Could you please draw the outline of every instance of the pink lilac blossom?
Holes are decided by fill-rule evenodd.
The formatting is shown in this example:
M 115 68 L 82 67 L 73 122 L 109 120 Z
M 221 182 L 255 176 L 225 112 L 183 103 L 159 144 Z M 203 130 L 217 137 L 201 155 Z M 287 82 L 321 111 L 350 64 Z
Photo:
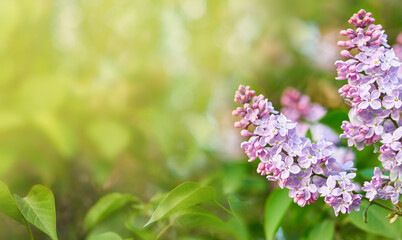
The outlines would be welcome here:
M 324 117 L 327 111 L 323 106 L 317 103 L 312 103 L 309 96 L 301 94 L 298 90 L 291 88 L 287 88 L 283 93 L 281 99 L 282 109 L 279 111 L 289 119 L 293 121 L 298 123 L 296 126 L 296 131 L 299 136 L 305 136 L 309 129 L 314 140 L 318 140 L 325 136 L 327 140 L 335 144 L 339 142 L 339 138 L 335 132 L 327 126 L 318 122 L 318 121 Z
M 336 62 L 338 75 L 337 80 L 347 80 L 347 84 L 339 89 L 340 94 L 351 107 L 349 114 L 349 121 L 344 121 L 341 127 L 344 131 L 340 138 L 348 138 L 348 146 L 354 146 L 361 151 L 366 145 L 370 145 L 379 141 L 381 143 L 379 159 L 382 164 L 383 169 L 375 168 L 372 180 L 364 183 L 362 190 L 366 192 L 366 196 L 371 202 L 375 199 L 391 200 L 393 204 L 397 204 L 402 193 L 401 187 L 402 175 L 402 146 L 401 142 L 402 128 L 399 121 L 402 108 L 401 95 L 402 81 L 401 66 L 398 56 L 402 56 L 402 48 L 400 44 L 393 50 L 387 43 L 387 36 L 381 25 L 375 25 L 371 13 L 362 10 L 353 15 L 349 21 L 356 29 L 341 30 L 340 35 L 348 37 L 347 41 L 339 41 L 338 45 L 347 49 L 340 52 L 346 60 L 340 60 Z M 400 35 L 398 43 L 402 44 L 402 35 Z M 345 211 L 342 205 L 339 211 Z M 356 54 L 351 53 L 352 48 Z M 344 191 L 349 186 L 345 185 Z
M 357 185 L 351 181 L 355 176 L 353 168 L 347 164 L 339 163 L 331 156 L 334 148 L 334 144 L 324 139 L 314 142 L 305 137 L 301 137 L 296 134 L 297 124 L 285 116 L 275 111 L 270 102 L 261 95 L 255 97 L 255 92 L 241 85 L 236 93 L 234 101 L 244 105 L 233 111 L 233 115 L 243 117 L 240 121 L 235 123 L 235 127 L 243 127 L 241 135 L 250 139 L 241 144 L 250 161 L 259 160 L 257 172 L 266 177 L 270 181 L 276 181 L 280 187 L 289 189 L 289 196 L 300 206 L 314 203 L 318 198 L 320 193 L 328 205 L 334 208 L 335 214 L 350 212 L 352 209 L 358 211 L 362 195 L 353 193 Z M 304 101 L 305 105 L 310 101 Z

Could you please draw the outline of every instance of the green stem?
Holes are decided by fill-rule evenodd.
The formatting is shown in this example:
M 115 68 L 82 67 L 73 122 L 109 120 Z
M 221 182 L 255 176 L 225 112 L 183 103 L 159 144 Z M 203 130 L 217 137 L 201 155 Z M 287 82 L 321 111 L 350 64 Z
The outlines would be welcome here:
M 392 212 L 396 212 L 396 210 L 385 205 L 380 203 L 373 200 L 372 203 L 385 209 Z
M 369 208 L 373 203 L 374 202 L 370 202 L 370 203 L 366 208 L 363 213 L 363 219 L 366 224 L 367 222 L 367 213 Z
M 398 128 L 399 128 L 399 127 L 396 121 L 394 120 L 390 117 L 386 118 L 390 120 L 391 120 L 395 127 Z
M 329 178 L 324 175 L 320 174 L 313 174 L 316 176 L 322 177 L 322 178 L 327 179 Z
M 235 215 L 229 210 L 222 205 L 215 199 L 214 202 L 221 208 L 225 211 L 233 216 Z
M 30 240 L 34 240 L 34 238 L 29 224 L 24 217 L 24 221 L 28 231 L 30 238 Z
M 394 213 L 399 215 L 402 216 L 402 213 L 401 213 L 394 209 L 385 205 L 374 200 L 370 202 L 367 198 L 362 198 L 365 200 L 369 201 L 370 203 L 370 205 L 369 206 L 373 204 L 374 204 L 387 210 L 391 212 L 395 212 Z

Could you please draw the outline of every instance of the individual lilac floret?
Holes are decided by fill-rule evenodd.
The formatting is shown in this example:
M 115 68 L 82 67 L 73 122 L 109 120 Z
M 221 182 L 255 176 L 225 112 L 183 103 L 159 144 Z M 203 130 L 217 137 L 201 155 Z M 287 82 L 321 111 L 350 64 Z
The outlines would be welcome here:
M 344 172 L 340 172 L 339 175 L 335 176 L 335 181 L 336 179 L 339 183 L 344 184 L 349 184 L 351 183 L 351 179 L 353 179 L 356 175 L 356 173 L 350 173 Z
M 376 90 L 375 90 L 370 93 L 368 93 L 364 92 L 360 97 L 361 97 L 361 101 L 358 107 L 361 109 L 365 109 L 369 107 L 370 107 L 373 109 L 377 109 L 381 108 L 381 103 L 379 99 L 380 95 L 381 95 L 380 91 Z
M 289 189 L 289 195 L 299 207 L 308 204 L 312 204 L 319 198 L 319 189 L 325 189 L 326 182 L 328 183 L 329 193 L 332 200 L 325 200 L 328 204 L 334 208 L 336 215 L 340 211 L 344 213 L 350 212 L 350 209 L 357 209 L 361 195 L 350 193 L 354 186 L 352 179 L 355 175 L 352 168 L 330 168 L 331 163 L 342 167 L 342 163 L 336 163 L 335 159 L 331 157 L 334 146 L 331 142 L 322 139 L 317 142 L 312 142 L 307 138 L 298 136 L 296 133 L 297 124 L 286 117 L 282 114 L 278 114 L 272 107 L 271 103 L 261 95 L 250 97 L 255 94 L 249 87 L 241 86 L 236 93 L 235 101 L 244 104 L 243 108 L 239 108 L 234 111 L 233 115 L 243 117 L 238 123 L 245 129 L 241 131 L 241 135 L 250 139 L 241 144 L 250 161 L 261 160 L 256 171 L 270 181 L 276 181 L 280 187 Z M 298 102 L 298 106 L 308 103 L 307 98 Z M 340 204 L 336 204 L 332 201 L 340 202 L 343 208 L 339 208 Z M 253 130 L 249 129 L 249 125 L 253 125 Z M 248 91 L 250 98 L 246 97 Z M 324 178 L 328 178 L 327 182 Z
M 382 143 L 385 144 L 391 145 L 391 149 L 393 144 L 398 144 L 400 139 L 402 136 L 402 127 L 400 127 L 391 133 L 386 133 L 382 135 Z
M 392 67 L 399 67 L 400 65 L 399 61 L 395 59 L 395 53 L 392 49 L 388 51 L 383 55 L 381 55 L 381 62 L 382 62 L 381 66 L 381 70 L 385 71 L 390 69 Z
M 384 107 L 387 109 L 397 108 L 397 109 L 401 108 L 402 104 L 402 92 L 398 89 L 393 89 L 390 93 L 390 94 L 384 97 L 383 102 Z
M 283 179 L 287 179 L 290 175 L 291 174 L 295 174 L 299 173 L 301 169 L 300 168 L 297 164 L 295 164 L 292 157 L 291 156 L 287 156 L 283 162 L 280 155 L 276 155 L 280 157 L 273 161 L 278 169 L 281 171 L 281 178 Z
M 332 195 L 333 196 L 337 196 L 341 195 L 341 189 L 336 187 L 336 179 L 333 177 L 335 176 L 329 176 L 326 182 L 326 185 L 323 185 L 319 190 L 322 196 Z
M 279 133 L 281 136 L 285 136 L 288 132 L 288 130 L 293 129 L 296 125 L 296 123 L 293 123 L 289 120 L 283 115 L 282 114 L 276 119 L 278 120 L 274 122 L 274 126 L 278 129 Z
M 362 47 L 366 45 L 369 40 L 372 39 L 368 36 L 366 36 L 362 33 L 358 33 L 356 38 L 355 38 L 351 41 L 352 43 L 357 45 L 358 47 Z

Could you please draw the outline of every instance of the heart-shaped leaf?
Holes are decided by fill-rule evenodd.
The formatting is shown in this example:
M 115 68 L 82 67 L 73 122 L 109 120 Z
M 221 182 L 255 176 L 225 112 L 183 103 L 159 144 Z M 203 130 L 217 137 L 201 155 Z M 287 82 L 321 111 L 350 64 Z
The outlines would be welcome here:
M 284 189 L 280 189 L 278 188 L 273 191 L 269 196 L 266 201 L 264 213 L 264 225 L 265 235 L 266 239 L 270 240 L 274 239 L 276 233 L 289 206 L 291 202 L 291 198 L 288 195 L 288 190 Z
M 0 211 L 16 221 L 22 224 L 25 224 L 22 216 L 14 199 L 9 190 L 8 186 L 4 183 L 0 181 Z
M 24 217 L 32 224 L 43 232 L 47 234 L 52 240 L 57 240 L 56 223 L 56 219 L 55 202 L 53 194 L 50 190 L 40 185 L 34 185 L 31 189 L 26 197 L 22 198 L 15 194 L 15 199 L 19 209 Z
M 161 219 L 169 216 L 179 211 L 195 205 L 202 202 L 213 200 L 215 197 L 215 190 L 211 187 L 203 187 L 196 183 L 192 182 L 187 182 L 178 186 L 166 195 L 166 197 L 161 201 L 152 215 L 150 220 L 146 223 L 144 227 L 145 227 L 152 223 Z
M 101 198 L 95 205 L 91 207 L 84 219 L 84 226 L 86 230 L 90 230 L 96 225 L 108 216 L 113 213 L 117 211 L 131 203 L 138 201 L 139 200 L 135 198 L 129 194 L 111 193 Z

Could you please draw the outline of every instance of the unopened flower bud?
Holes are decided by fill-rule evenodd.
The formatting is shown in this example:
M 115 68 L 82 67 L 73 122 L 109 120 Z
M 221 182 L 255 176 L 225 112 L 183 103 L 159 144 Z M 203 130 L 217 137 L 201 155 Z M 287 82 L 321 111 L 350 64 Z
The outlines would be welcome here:
M 350 52 L 346 50 L 342 50 L 341 53 L 342 57 L 347 58 L 354 58 L 350 53 Z
M 341 47 L 346 47 L 346 42 L 344 41 L 339 41 L 338 40 L 337 45 Z
M 359 12 L 357 14 L 359 18 L 363 18 L 366 14 L 366 11 L 363 9 L 359 10 Z
M 358 34 L 362 33 L 363 34 L 364 33 L 364 29 L 362 28 L 357 28 L 356 30 L 356 34 Z
M 372 39 L 377 39 L 382 35 L 382 31 L 379 30 L 375 30 L 377 31 L 374 31 L 372 35 Z
M 239 122 L 235 122 L 234 125 L 235 128 L 241 128 L 242 126 L 242 124 L 238 121 Z
M 247 130 L 242 130 L 240 134 L 242 135 L 240 136 L 247 137 L 253 136 L 256 134 L 251 133 Z

